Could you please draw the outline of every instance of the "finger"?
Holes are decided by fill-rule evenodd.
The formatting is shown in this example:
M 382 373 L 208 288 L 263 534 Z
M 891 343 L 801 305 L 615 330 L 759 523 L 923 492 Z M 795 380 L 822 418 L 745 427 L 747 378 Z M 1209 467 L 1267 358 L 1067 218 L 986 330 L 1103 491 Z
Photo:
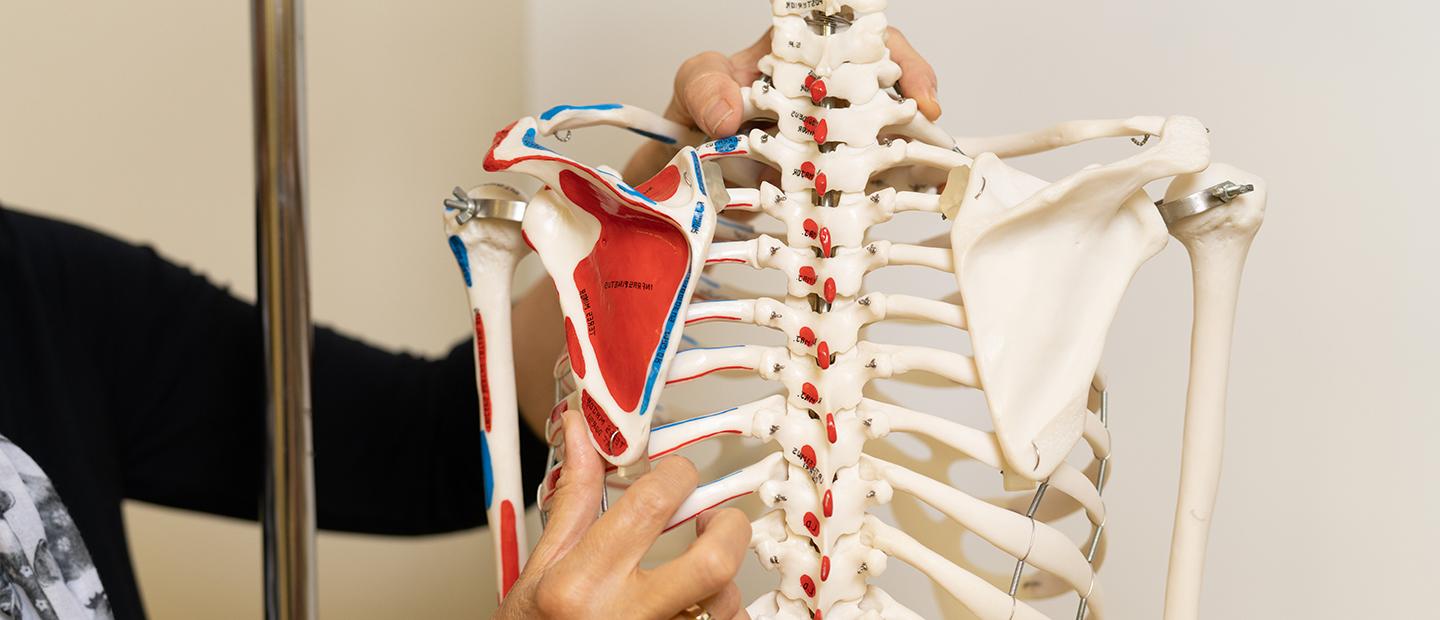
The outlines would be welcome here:
M 653 471 L 639 478 L 621 497 L 591 528 L 589 533 L 581 544 L 586 557 L 592 557 L 597 564 L 609 567 L 618 566 L 627 569 L 634 568 L 662 532 L 665 525 L 683 501 L 696 487 L 698 475 L 693 464 L 683 457 L 669 457 L 661 460 Z
M 734 618 L 740 613 L 744 613 L 741 604 L 741 594 L 738 587 L 733 582 L 726 584 L 721 591 L 705 599 L 694 603 L 716 619 L 727 619 Z M 694 620 L 694 616 L 683 611 L 674 618 L 677 620 Z
M 931 121 L 938 119 L 942 112 L 937 97 L 938 78 L 932 66 L 915 49 L 904 35 L 897 29 L 891 27 L 888 31 L 886 43 L 891 53 L 891 59 L 900 66 L 902 73 L 898 86 L 903 95 L 916 100 L 920 112 Z
M 548 523 L 525 570 L 542 571 L 569 552 L 582 538 L 596 520 L 600 504 L 600 495 L 603 491 L 604 467 L 599 455 L 590 444 L 587 424 L 580 413 L 572 410 L 562 414 L 565 449 L 565 456 L 556 490 L 550 501 Z
M 734 76 L 734 70 L 729 58 L 717 52 L 706 52 L 689 59 L 682 65 L 677 73 L 674 86 L 675 98 L 667 115 L 678 122 L 695 126 L 713 137 L 732 135 L 738 130 L 741 120 L 742 105 L 738 83 Z
M 749 545 L 751 530 L 749 519 L 737 509 L 729 508 L 703 514 L 697 522 L 698 536 L 688 549 L 678 557 L 644 574 L 641 582 L 647 593 L 647 603 L 681 610 L 698 600 L 703 600 L 719 593 L 731 583 L 739 569 Z

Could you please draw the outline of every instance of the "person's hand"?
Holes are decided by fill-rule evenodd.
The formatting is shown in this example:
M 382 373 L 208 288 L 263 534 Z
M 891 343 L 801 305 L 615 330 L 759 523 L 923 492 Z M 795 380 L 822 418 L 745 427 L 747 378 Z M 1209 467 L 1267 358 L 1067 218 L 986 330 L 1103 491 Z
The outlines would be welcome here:
M 756 43 L 730 56 L 714 51 L 701 53 L 685 61 L 675 75 L 673 96 L 664 117 L 681 124 L 699 129 L 708 135 L 716 138 L 735 134 L 743 123 L 740 86 L 753 84 L 761 76 L 757 62 L 771 50 L 771 31 L 767 31 Z M 903 95 L 916 100 L 920 113 L 933 122 L 941 116 L 941 108 L 936 97 L 938 79 L 932 67 L 913 47 L 900 31 L 892 27 L 888 31 L 886 41 L 891 60 L 900 66 L 902 75 L 897 87 Z M 625 169 L 625 178 L 638 182 L 662 168 L 674 152 L 657 143 L 647 143 L 638 150 Z
M 692 617 L 682 613 L 696 603 L 718 620 L 748 619 L 733 580 L 747 550 L 751 533 L 749 519 L 737 509 L 712 510 L 697 517 L 697 539 L 682 555 L 651 570 L 637 566 L 681 503 L 697 485 L 697 473 L 692 463 L 681 457 L 663 458 L 651 472 L 638 479 L 612 508 L 597 520 L 603 479 L 604 464 L 589 443 L 587 425 L 579 412 L 567 411 L 562 416 L 566 458 L 550 508 L 549 523 L 529 560 L 495 617 L 505 619 L 538 619 L 625 618 L 667 620 Z

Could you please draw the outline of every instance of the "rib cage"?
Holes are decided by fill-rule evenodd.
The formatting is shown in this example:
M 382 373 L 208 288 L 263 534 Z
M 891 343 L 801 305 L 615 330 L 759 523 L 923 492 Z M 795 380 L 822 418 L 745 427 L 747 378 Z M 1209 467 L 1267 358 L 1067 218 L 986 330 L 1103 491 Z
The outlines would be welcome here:
M 1096 383 L 1084 436 L 1095 459 L 1085 472 L 1064 464 L 1019 505 L 998 506 L 864 453 L 866 441 L 898 431 L 926 435 L 1000 472 L 1006 468 L 994 435 L 862 396 L 869 380 L 919 371 L 979 389 L 973 361 L 955 352 L 865 342 L 859 337 L 863 326 L 888 319 L 911 319 L 964 328 L 964 308 L 944 302 L 861 290 L 864 274 L 889 265 L 918 265 L 953 273 L 951 251 L 871 239 L 868 230 L 902 211 L 940 212 L 939 196 L 932 192 L 948 169 L 969 164 L 949 136 L 921 117 L 914 102 L 895 93 L 900 72 L 884 48 L 884 2 L 792 2 L 774 1 L 772 53 L 758 64 L 764 76 L 745 92 L 748 118 L 773 117 L 777 128 L 699 147 L 702 159 L 741 154 L 772 162 L 781 170 L 780 188 L 728 189 L 732 209 L 765 211 L 786 225 L 784 241 L 766 235 L 712 245 L 706 264 L 740 263 L 783 272 L 789 281 L 784 297 L 696 302 L 688 309 L 687 324 L 738 320 L 784 331 L 786 347 L 745 346 L 681 351 L 670 370 L 671 382 L 690 380 L 720 369 L 747 368 L 784 385 L 784 394 L 708 417 L 657 428 L 650 440 L 653 455 L 720 433 L 749 435 L 776 442 L 780 453 L 702 488 L 678 513 L 682 519 L 752 489 L 772 511 L 756 520 L 752 545 L 761 564 L 778 573 L 779 585 L 748 608 L 754 618 L 918 618 L 866 579 L 894 556 L 918 567 L 980 618 L 1041 618 L 1023 599 L 1074 592 L 1082 599 L 1078 616 L 1100 617 L 1104 602 L 1091 567 L 1106 516 L 1098 493 L 1110 448 L 1102 418 L 1103 385 Z M 888 502 L 896 490 L 914 495 L 1011 556 L 1044 572 L 1019 589 L 1020 563 L 1012 574 L 981 575 L 929 551 L 904 533 L 867 514 L 872 507 Z M 1046 522 L 1081 508 L 1092 525 L 1090 536 L 1078 545 Z M 1023 488 L 1027 481 L 1007 475 L 1007 483 Z
M 606 169 L 584 166 L 537 145 L 533 138 L 588 125 L 611 123 L 653 137 L 678 136 L 679 129 L 621 105 L 561 106 L 507 128 L 497 135 L 486 170 L 512 168 L 547 181 L 524 222 L 566 200 L 558 191 L 567 168 L 588 174 L 587 186 L 685 224 L 703 265 L 738 264 L 784 273 L 788 287 L 777 296 L 728 300 L 702 277 L 676 295 L 683 325 L 722 321 L 754 324 L 783 332 L 785 346 L 742 345 L 674 351 L 668 330 L 655 353 L 667 384 L 692 381 L 721 370 L 746 370 L 783 385 L 781 393 L 719 412 L 650 428 L 645 405 L 616 412 L 591 348 L 579 346 L 571 333 L 571 354 L 589 360 L 592 383 L 562 359 L 556 413 L 567 407 L 585 411 L 596 447 L 615 465 L 632 465 L 640 455 L 654 459 L 709 438 L 733 434 L 775 443 L 778 452 L 699 488 L 677 512 L 671 527 L 735 498 L 755 492 L 771 511 L 754 521 L 753 548 L 762 565 L 778 573 L 778 586 L 748 607 L 754 618 L 918 618 L 869 581 L 894 557 L 923 571 L 977 618 L 1044 618 L 1027 600 L 1072 592 L 1080 598 L 1078 616 L 1102 617 L 1105 599 L 1094 577 L 1106 514 L 1100 496 L 1110 451 L 1103 382 L 1092 382 L 1089 409 L 1067 450 L 1082 438 L 1092 457 L 1084 469 L 1062 461 L 1039 485 L 1026 474 L 1037 468 L 1008 461 L 995 434 L 865 396 L 871 380 L 923 372 L 960 386 L 982 389 L 976 362 L 966 355 L 930 347 L 892 345 L 862 340 L 861 329 L 885 320 L 907 320 L 966 329 L 966 309 L 955 303 L 863 289 L 864 275 L 888 266 L 912 265 L 955 274 L 955 253 L 943 243 L 906 244 L 871 238 L 870 229 L 905 211 L 953 215 L 938 192 L 952 170 L 967 170 L 973 161 L 895 89 L 901 73 L 885 48 L 884 0 L 773 0 L 773 52 L 758 63 L 764 77 L 742 91 L 747 121 L 770 121 L 749 132 L 682 149 L 671 166 L 684 181 L 675 199 L 647 197 Z M 866 444 L 895 432 L 923 436 L 1002 474 L 1007 490 L 1024 491 L 1023 500 L 977 498 L 873 455 Z M 1017 561 L 1013 574 L 989 571 L 963 558 L 946 558 L 869 513 L 890 501 L 897 490 L 924 502 Z M 729 227 L 725 240 L 710 244 L 715 227 L 711 208 L 765 212 L 785 224 L 783 239 Z M 1083 540 L 1072 540 L 1050 523 L 1079 511 L 1092 527 Z M 759 160 L 780 170 L 780 187 L 756 181 L 745 160 Z M 567 317 L 575 316 L 577 301 L 561 294 Z M 722 187 L 716 164 L 726 169 L 725 180 L 742 187 Z M 555 478 L 548 475 L 540 493 L 543 503 Z M 562 273 L 574 266 L 556 259 Z

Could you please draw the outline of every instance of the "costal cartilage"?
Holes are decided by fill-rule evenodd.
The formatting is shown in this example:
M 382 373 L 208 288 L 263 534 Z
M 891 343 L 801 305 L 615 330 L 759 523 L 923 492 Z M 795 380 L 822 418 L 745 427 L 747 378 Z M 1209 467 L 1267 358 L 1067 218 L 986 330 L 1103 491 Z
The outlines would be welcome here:
M 1242 272 L 1253 239 L 1263 221 L 1267 193 L 1262 179 L 1225 164 L 1214 164 L 1202 173 L 1179 177 L 1169 186 L 1165 201 L 1173 201 L 1224 181 L 1248 187 L 1243 194 L 1213 209 L 1173 222 L 1169 231 L 1186 247 L 1191 259 L 1194 284 L 1194 314 L 1180 481 L 1165 598 L 1165 620 L 1190 620 L 1197 619 L 1207 540 L 1219 482 L 1223 445 L 1225 406 L 1233 326 Z
M 443 215 L 448 243 L 460 267 L 472 311 L 476 381 L 481 409 L 481 449 L 484 472 L 484 500 L 495 551 L 497 590 L 502 598 L 509 592 L 527 558 L 524 517 L 524 501 L 519 450 L 519 421 L 511 333 L 511 288 L 515 268 L 520 258 L 529 251 L 523 243 L 519 221 L 493 216 L 489 209 L 475 216 L 476 199 L 504 205 L 524 205 L 520 197 L 507 188 L 493 185 L 474 189 L 467 195 L 456 189 L 457 202 L 449 200 Z
M 679 329 L 713 234 L 718 206 L 728 202 L 717 170 L 703 168 L 694 150 L 686 147 L 650 181 L 634 189 L 607 171 L 578 163 L 538 145 L 536 119 L 525 118 L 498 134 L 486 161 L 487 171 L 510 170 L 534 176 L 548 185 L 530 203 L 523 226 L 527 241 L 537 250 L 559 293 L 581 410 L 589 425 L 594 446 L 613 464 L 627 465 L 643 461 L 651 418 L 667 368 L 679 343 Z

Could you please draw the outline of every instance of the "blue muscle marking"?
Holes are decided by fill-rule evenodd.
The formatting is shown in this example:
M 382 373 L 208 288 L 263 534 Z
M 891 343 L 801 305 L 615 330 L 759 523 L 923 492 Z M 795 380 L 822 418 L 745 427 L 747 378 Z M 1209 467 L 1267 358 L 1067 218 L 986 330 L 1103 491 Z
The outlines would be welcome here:
M 705 207 L 705 203 L 701 202 L 697 202 L 695 212 L 691 224 L 691 234 L 698 233 L 698 232 L 702 223 Z
M 674 422 L 653 428 L 652 432 L 693 422 L 717 416 L 736 411 L 739 407 L 733 407 L 729 409 L 700 416 L 684 420 Z
M 702 283 L 709 286 L 717 288 L 721 286 L 719 282 L 707 276 L 702 275 L 700 278 Z
M 485 434 L 481 433 L 481 448 L 484 492 L 485 500 L 485 505 L 488 511 L 492 503 L 494 487 L 493 472 L 493 468 L 489 449 Z
M 522 143 L 526 146 L 531 148 L 551 152 L 555 152 L 550 149 L 541 145 L 536 142 L 537 133 L 535 128 L 529 128 L 522 138 Z
M 666 136 L 631 127 L 633 128 L 626 128 L 632 132 L 647 138 L 669 145 L 673 145 L 677 143 L 676 139 Z
M 688 335 L 682 334 L 681 340 L 682 344 L 687 344 L 692 346 L 696 346 L 699 344 L 698 340 Z
M 719 139 L 713 142 L 716 152 L 721 153 L 728 153 L 733 151 L 738 147 L 739 141 L 739 135 L 735 136 L 731 136 Z
M 449 246 L 458 264 L 463 276 L 467 288 L 472 286 L 472 278 L 470 268 L 468 262 L 468 253 L 461 239 L 457 236 L 451 234 L 448 238 Z
M 715 484 L 720 482 L 730 477 L 734 476 L 738 474 L 744 470 L 736 470 L 726 475 L 709 482 L 700 485 L 696 488 L 701 488 Z
M 690 153 L 693 165 L 693 169 L 700 193 L 708 196 L 708 193 L 706 189 L 703 172 L 698 157 L 693 149 Z
M 616 185 L 621 191 L 650 205 L 656 205 L 657 203 L 650 197 L 636 190 L 632 187 L 625 183 L 620 182 Z
M 677 320 L 680 307 L 685 298 L 691 279 L 691 272 L 687 267 L 687 272 L 673 303 L 666 320 L 663 335 L 650 366 L 650 371 L 647 377 L 643 400 L 639 412 L 644 415 L 652 395 L 655 382 L 660 373 L 664 355 L 669 345 L 670 338 Z
M 737 348 L 748 346 L 744 344 L 737 345 L 730 345 L 714 347 L 707 347 L 691 349 L 692 350 L 719 350 Z
M 558 105 L 549 109 L 540 115 L 540 120 L 550 120 L 561 113 L 570 110 L 611 110 L 623 107 L 621 104 L 611 103 L 607 104 L 578 105 Z

